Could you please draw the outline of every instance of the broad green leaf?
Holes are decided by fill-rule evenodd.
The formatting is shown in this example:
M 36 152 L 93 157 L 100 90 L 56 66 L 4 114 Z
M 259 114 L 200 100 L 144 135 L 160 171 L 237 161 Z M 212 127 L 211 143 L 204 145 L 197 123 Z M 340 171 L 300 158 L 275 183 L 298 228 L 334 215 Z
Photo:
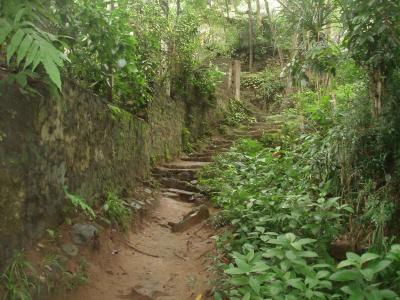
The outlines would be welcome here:
M 18 67 L 21 62 L 26 56 L 32 44 L 33 40 L 31 36 L 27 34 L 21 43 L 19 48 L 17 52 L 17 63 Z
M 291 243 L 295 241 L 296 237 L 293 233 L 289 233 L 285 234 L 286 239 L 290 241 Z
M 303 251 L 299 253 L 299 256 L 309 258 L 313 258 L 318 257 L 318 254 L 316 252 L 312 251 Z
M 14 25 L 18 25 L 20 22 L 23 16 L 27 13 L 28 9 L 27 7 L 22 7 L 24 8 L 19 9 L 14 18 Z
M 330 272 L 325 270 L 320 270 L 322 271 L 318 271 L 317 274 L 317 279 L 321 279 L 326 277 L 330 275 Z
M 24 69 L 25 69 L 30 66 L 33 62 L 35 58 L 38 54 L 39 50 L 39 43 L 35 41 L 32 42 L 31 48 L 27 55 L 25 60 Z
M 252 249 L 250 250 L 249 251 L 247 255 L 246 254 L 246 259 L 247 261 L 251 261 L 254 257 L 254 250 Z
M 257 293 L 255 294 L 259 294 L 260 290 L 260 282 L 254 277 L 250 277 L 249 280 L 249 284 L 253 290 L 254 291 Z
M 231 283 L 235 286 L 241 286 L 248 285 L 248 277 L 246 276 L 233 276 L 230 280 Z M 234 275 L 238 275 L 236 274 L 231 274 Z
M 355 266 L 358 264 L 352 260 L 343 260 L 345 261 L 341 261 L 338 265 L 337 268 L 342 269 L 340 268 L 344 268 L 350 266 Z
M 379 255 L 372 253 L 366 253 L 362 255 L 360 259 L 360 263 L 363 264 L 369 261 L 374 260 L 380 257 Z
M 12 26 L 7 22 L 8 21 L 0 17 L 0 29 L 1 27 L 0 34 L 0 46 L 4 42 L 12 30 Z
M 387 268 L 392 262 L 388 260 L 381 260 L 383 261 L 379 261 L 376 265 L 372 267 L 374 273 L 378 273 Z
M 249 273 L 251 270 L 251 268 L 249 264 L 243 260 L 238 258 L 236 258 L 235 261 L 238 267 L 241 271 L 245 273 Z
M 355 253 L 351 252 L 347 252 L 346 255 L 347 259 L 350 260 L 351 260 L 358 263 L 360 262 L 360 256 Z
M 295 252 L 290 250 L 291 251 L 286 251 L 285 254 L 288 259 L 292 261 L 294 261 L 298 259 L 299 258 L 296 254 Z
M 244 295 L 243 300 L 250 300 L 251 298 L 251 294 L 252 293 L 248 292 Z
M 373 270 L 369 268 L 361 270 L 361 273 L 365 279 L 365 280 L 370 281 L 372 281 L 374 274 Z
M 60 91 L 61 89 L 61 81 L 60 74 L 58 68 L 54 63 L 54 62 L 47 57 L 42 57 L 42 63 L 46 71 L 46 72 L 53 83 L 57 86 Z
M 293 287 L 299 290 L 303 291 L 305 290 L 305 286 L 303 282 L 302 283 L 301 279 L 297 278 L 295 279 L 291 279 L 287 280 L 287 283 L 288 285 Z
M 240 275 L 248 273 L 248 272 L 242 270 L 238 268 L 230 268 L 224 271 L 226 274 L 233 275 Z
M 233 253 L 232 251 L 232 257 L 234 258 L 238 258 L 244 260 L 246 260 L 246 255 L 244 255 L 238 252 L 234 251 Z
M 22 41 L 23 37 L 24 39 L 25 34 L 23 30 L 19 29 L 13 36 L 10 43 L 7 48 L 7 61 L 8 65 L 10 63 L 11 59 L 17 50 Z
M 270 267 L 266 264 L 262 262 L 258 262 L 254 264 L 251 268 L 251 272 L 263 272 L 269 269 Z
M 359 278 L 359 273 L 355 271 L 349 270 L 342 270 L 344 271 L 340 271 L 336 272 L 330 276 L 330 279 L 336 281 L 351 281 L 355 280 Z
M 386 289 L 384 290 L 379 290 L 379 292 L 380 296 L 384 299 L 397 299 L 398 295 L 394 292 L 391 290 Z
M 312 243 L 313 243 L 317 240 L 313 239 L 306 238 L 302 239 L 301 239 L 297 241 L 291 243 L 292 246 L 297 250 L 302 250 L 302 246 Z

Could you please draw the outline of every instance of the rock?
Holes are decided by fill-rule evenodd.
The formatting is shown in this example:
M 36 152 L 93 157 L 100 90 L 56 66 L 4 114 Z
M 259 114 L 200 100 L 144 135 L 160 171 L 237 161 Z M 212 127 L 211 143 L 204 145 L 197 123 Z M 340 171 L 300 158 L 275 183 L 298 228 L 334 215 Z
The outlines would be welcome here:
M 159 181 L 165 188 L 172 188 L 190 191 L 193 192 L 199 192 L 199 189 L 195 186 L 188 182 L 179 180 L 174 178 L 170 178 L 164 177 L 166 178 L 160 178 Z
M 78 247 L 71 243 L 66 243 L 61 246 L 61 248 L 63 251 L 63 252 L 72 257 L 74 257 L 78 255 L 79 251 Z
M 163 192 L 163 196 L 169 198 L 175 199 L 179 199 L 180 198 L 179 194 L 170 192 Z
M 187 230 L 193 226 L 200 223 L 205 220 L 209 218 L 209 211 L 207 206 L 203 204 L 195 208 L 186 215 L 183 218 L 180 222 L 176 223 L 170 223 L 172 232 L 183 232 Z
M 199 204 L 205 203 L 207 200 L 207 199 L 204 195 L 200 193 L 197 193 L 191 197 L 190 202 L 196 203 Z
M 141 204 L 136 201 L 134 201 L 130 203 L 130 207 L 135 210 L 141 210 L 143 207 Z
M 98 229 L 94 226 L 90 224 L 82 224 L 78 223 L 74 225 L 73 226 L 72 238 L 75 244 L 81 245 L 85 244 L 92 240 L 97 233 L 98 235 Z
M 346 259 L 346 253 L 349 252 L 356 252 L 354 248 L 354 247 L 349 240 L 345 239 L 339 239 L 331 243 L 331 244 L 328 250 L 329 254 L 338 261 L 342 261 L 342 260 Z

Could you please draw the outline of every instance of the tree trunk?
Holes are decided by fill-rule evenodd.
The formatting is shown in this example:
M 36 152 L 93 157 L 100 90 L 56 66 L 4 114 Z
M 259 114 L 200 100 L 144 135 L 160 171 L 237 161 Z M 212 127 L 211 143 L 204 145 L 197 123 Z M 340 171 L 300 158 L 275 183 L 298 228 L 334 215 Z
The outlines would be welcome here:
M 261 28 L 262 26 L 261 8 L 260 4 L 260 0 L 256 0 L 256 17 L 258 28 Z
M 225 4 L 226 8 L 227 19 L 230 20 L 230 15 L 229 10 L 230 12 L 229 5 L 229 0 L 225 0 Z
M 278 44 L 278 40 L 276 31 L 273 23 L 272 16 L 269 6 L 269 4 L 268 0 L 264 0 L 265 6 L 266 11 L 269 25 L 271 32 L 273 43 L 274 48 L 276 48 L 277 53 L 278 51 L 279 62 L 280 60 L 280 65 L 283 70 L 284 67 L 284 60 L 283 53 L 281 49 Z
M 251 1 L 253 0 L 249 0 L 247 1 L 248 5 L 248 16 L 249 34 L 249 71 L 251 72 L 253 69 L 253 59 L 254 55 L 253 42 L 253 29 L 252 12 L 252 8 Z
M 370 79 L 370 85 L 369 83 L 370 89 L 370 97 L 372 101 L 372 115 L 375 119 L 376 118 L 382 113 L 382 103 L 383 89 L 384 85 L 381 74 L 381 69 L 379 66 L 378 69 L 371 71 L 369 75 Z
M 179 0 L 177 0 L 176 5 L 176 12 L 177 16 L 179 16 L 181 12 L 181 1 Z
M 160 0 L 160 5 L 162 10 L 164 14 L 164 16 L 167 20 L 169 17 L 169 0 Z

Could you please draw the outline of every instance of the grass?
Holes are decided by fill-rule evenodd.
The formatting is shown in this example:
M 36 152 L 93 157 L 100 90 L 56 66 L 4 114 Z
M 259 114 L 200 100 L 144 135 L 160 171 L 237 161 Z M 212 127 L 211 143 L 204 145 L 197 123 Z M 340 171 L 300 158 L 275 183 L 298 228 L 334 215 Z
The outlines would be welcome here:
M 36 271 L 32 265 L 28 262 L 22 252 L 18 252 L 13 258 L 8 266 L 3 273 L 1 277 L 3 286 L 5 291 L 4 300 L 31 300 L 32 296 L 30 295 L 37 293 L 38 289 L 38 277 Z
M 125 202 L 121 199 L 113 192 L 109 192 L 105 203 L 103 207 L 104 215 L 112 224 L 120 226 L 124 229 L 128 229 L 127 228 L 130 222 L 131 216 L 131 210 L 127 207 Z

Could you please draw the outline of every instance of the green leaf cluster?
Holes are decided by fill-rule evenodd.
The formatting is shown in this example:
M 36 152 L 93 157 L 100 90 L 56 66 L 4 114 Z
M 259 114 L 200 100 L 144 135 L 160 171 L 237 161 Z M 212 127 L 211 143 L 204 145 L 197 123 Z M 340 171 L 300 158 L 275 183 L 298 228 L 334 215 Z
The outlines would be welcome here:
M 60 70 L 68 59 L 62 50 L 56 46 L 61 44 L 55 35 L 41 28 L 42 27 L 36 23 L 46 21 L 45 17 L 40 13 L 44 8 L 38 3 L 12 3 L 12 1 L 5 1 L 3 12 L 0 16 L 0 25 L 2 29 L 0 36 L 0 49 L 5 48 L 6 64 L 22 74 L 26 74 L 27 69 L 31 73 L 35 72 L 39 65 L 42 67 L 52 83 L 56 85 L 59 90 L 61 90 L 61 79 Z M 19 81 L 23 88 L 26 84 L 26 79 Z

